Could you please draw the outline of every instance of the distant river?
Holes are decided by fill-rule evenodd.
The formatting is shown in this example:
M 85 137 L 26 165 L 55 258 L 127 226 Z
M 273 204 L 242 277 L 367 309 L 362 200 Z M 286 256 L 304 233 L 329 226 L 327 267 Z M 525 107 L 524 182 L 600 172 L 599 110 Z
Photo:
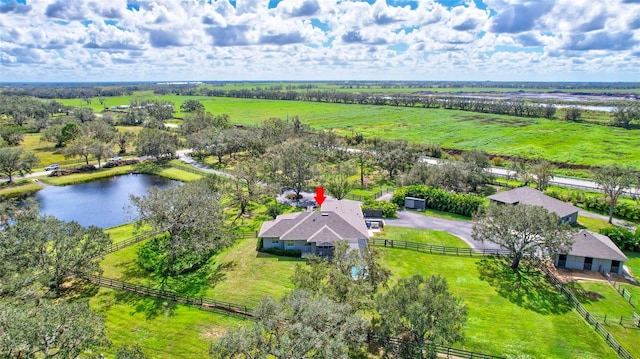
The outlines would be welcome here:
M 54 216 L 59 219 L 66 221 L 76 221 L 83 226 L 95 225 L 102 228 L 107 228 L 130 222 L 134 219 L 136 213 L 129 213 L 126 208 L 129 204 L 129 195 L 141 196 L 148 194 L 148 189 L 154 186 L 162 188 L 167 188 L 181 184 L 181 182 L 167 179 L 158 176 L 141 174 L 130 174 L 65 186 L 48 186 L 37 192 L 35 196 L 40 205 L 41 214 Z

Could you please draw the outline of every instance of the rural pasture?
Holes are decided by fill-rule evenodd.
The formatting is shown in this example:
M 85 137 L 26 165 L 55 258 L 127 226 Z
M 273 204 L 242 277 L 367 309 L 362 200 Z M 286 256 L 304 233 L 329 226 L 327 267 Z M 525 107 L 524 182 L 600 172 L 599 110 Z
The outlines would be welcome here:
M 342 136 L 352 136 L 360 132 L 367 138 L 403 139 L 410 142 L 427 143 L 440 143 L 442 147 L 464 150 L 474 149 L 497 155 L 522 157 L 535 159 L 544 158 L 553 161 L 582 165 L 597 166 L 621 163 L 640 168 L 640 137 L 637 130 L 626 130 L 622 128 L 578 122 L 570 122 L 558 119 L 526 118 L 452 110 L 405 107 L 343 104 L 215 97 L 163 95 L 154 97 L 149 91 L 137 95 L 175 102 L 176 108 L 186 99 L 196 99 L 202 102 L 206 109 L 214 114 L 228 114 L 234 124 L 253 125 L 273 117 L 285 119 L 298 116 L 302 122 L 315 128 L 333 131 Z M 106 106 L 128 105 L 132 97 L 109 97 Z M 58 101 L 75 106 L 83 106 L 83 102 L 79 99 Z M 100 112 L 103 107 L 95 102 L 90 106 Z M 177 112 L 175 116 L 183 118 L 184 114 Z

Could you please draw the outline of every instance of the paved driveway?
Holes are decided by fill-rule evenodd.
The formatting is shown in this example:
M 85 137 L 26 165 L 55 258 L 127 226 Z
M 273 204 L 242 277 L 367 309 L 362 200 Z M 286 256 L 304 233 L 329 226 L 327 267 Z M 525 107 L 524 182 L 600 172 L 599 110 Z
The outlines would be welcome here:
M 414 228 L 440 230 L 450 233 L 462 239 L 473 248 L 478 249 L 500 249 L 498 245 L 488 242 L 480 242 L 473 239 L 471 235 L 473 223 L 466 221 L 461 221 L 438 218 L 426 216 L 418 213 L 406 211 L 398 211 L 398 219 L 385 219 L 385 225 Z

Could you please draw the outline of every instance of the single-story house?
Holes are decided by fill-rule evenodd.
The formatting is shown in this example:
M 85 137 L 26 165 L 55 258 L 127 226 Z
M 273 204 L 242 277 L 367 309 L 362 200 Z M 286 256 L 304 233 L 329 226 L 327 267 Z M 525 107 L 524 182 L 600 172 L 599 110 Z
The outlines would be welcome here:
M 294 213 L 277 216 L 275 220 L 264 222 L 257 236 L 262 239 L 263 248 L 276 248 L 288 250 L 300 250 L 303 256 L 307 254 L 314 254 L 320 256 L 332 256 L 337 241 L 346 241 L 351 249 L 363 249 L 367 246 L 369 235 L 359 202 L 347 200 L 325 200 L 320 211 L 311 211 Z
M 546 195 L 540 191 L 531 187 L 526 186 L 495 194 L 488 197 L 492 203 L 503 204 L 510 204 L 514 205 L 519 204 L 523 204 L 539 206 L 546 208 L 549 212 L 556 213 L 561 219 L 561 223 L 576 224 L 577 220 L 579 208 L 567 203 Z
M 628 260 L 624 253 L 613 243 L 609 237 L 596 233 L 585 230 L 582 230 L 573 236 L 574 243 L 568 253 L 558 254 L 555 257 L 554 263 L 557 268 L 562 268 L 604 272 L 610 273 L 623 274 L 623 263 Z

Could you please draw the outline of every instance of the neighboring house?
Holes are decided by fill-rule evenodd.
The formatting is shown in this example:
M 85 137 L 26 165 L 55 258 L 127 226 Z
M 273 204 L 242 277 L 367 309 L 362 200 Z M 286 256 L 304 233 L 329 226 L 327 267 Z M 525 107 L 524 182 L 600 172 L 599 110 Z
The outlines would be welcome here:
M 579 208 L 567 203 L 548 196 L 536 189 L 526 186 L 504 192 L 498 193 L 488 197 L 492 203 L 505 204 L 510 204 L 514 205 L 519 204 L 523 204 L 540 206 L 545 208 L 550 212 L 556 213 L 561 219 L 562 223 L 576 224 L 577 220 Z
M 323 204 L 320 211 L 291 213 L 277 216 L 275 220 L 264 222 L 258 235 L 262 240 L 263 248 L 276 248 L 288 250 L 300 250 L 303 255 L 314 254 L 321 256 L 332 256 L 337 241 L 346 241 L 352 249 L 362 249 L 366 247 L 369 237 L 363 214 L 359 202 L 347 200 L 326 200 Z
M 571 249 L 568 253 L 556 255 L 554 263 L 557 268 L 563 268 L 623 274 L 623 263 L 628 260 L 624 253 L 613 243 L 609 237 L 596 233 L 585 230 L 582 230 L 573 237 L 574 242 Z

